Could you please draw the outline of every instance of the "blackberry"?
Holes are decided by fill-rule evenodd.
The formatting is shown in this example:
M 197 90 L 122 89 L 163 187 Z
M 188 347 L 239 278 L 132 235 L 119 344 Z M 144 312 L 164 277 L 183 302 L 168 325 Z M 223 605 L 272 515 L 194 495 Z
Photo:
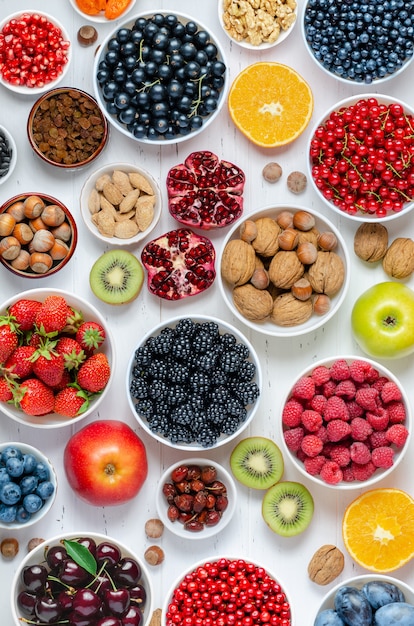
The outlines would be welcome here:
M 143 378 L 137 377 L 139 378 L 133 378 L 130 383 L 130 392 L 133 398 L 138 399 L 148 398 L 148 386 L 146 382 Z
M 152 349 L 153 353 L 160 355 L 165 355 L 169 353 L 172 345 L 175 339 L 175 334 L 172 328 L 166 327 L 161 332 L 155 339 Z
M 256 373 L 256 367 L 254 363 L 249 361 L 243 361 L 238 368 L 236 376 L 238 380 L 244 382 L 251 381 L 254 377 Z
M 218 438 L 218 434 L 215 429 L 208 425 L 204 425 L 197 434 L 197 438 L 196 440 L 198 444 L 206 448 L 211 447 L 216 444 Z
M 135 405 L 135 409 L 138 414 L 142 417 L 148 421 L 153 415 L 154 409 L 152 400 L 148 398 L 140 399 Z
M 187 395 L 184 389 L 181 385 L 173 385 L 169 387 L 168 395 L 166 399 L 168 404 L 171 406 L 176 406 L 185 402 Z
M 182 335 L 178 335 L 175 339 L 172 345 L 171 350 L 171 354 L 177 359 L 182 361 L 186 361 L 190 357 L 192 350 L 190 338 L 186 336 Z
M 201 408 L 194 408 L 194 404 L 192 404 L 194 411 L 194 416 L 192 424 L 191 423 L 191 428 L 195 437 L 207 422 L 207 415 L 205 411 Z
M 191 405 L 194 409 L 196 411 L 203 410 L 205 407 L 205 394 L 193 393 L 190 400 L 191 401 Z
M 219 386 L 214 388 L 210 395 L 211 402 L 215 403 L 224 404 L 228 401 L 229 397 L 229 392 L 228 390 L 225 386 L 221 385 Z
M 196 371 L 190 376 L 188 385 L 190 390 L 198 394 L 205 395 L 209 392 L 210 388 L 210 379 L 207 373 L 202 371 Z
M 191 443 L 193 440 L 193 436 L 191 432 L 186 427 L 179 424 L 171 424 L 168 433 L 168 437 L 172 443 Z
M 175 363 L 174 366 L 169 369 L 168 376 L 169 380 L 178 384 L 186 384 L 188 381 L 190 375 L 190 371 L 188 367 L 181 363 Z
M 158 400 L 167 398 L 169 391 L 169 387 L 164 381 L 160 380 L 154 380 L 149 386 L 148 391 L 150 397 L 158 401 Z
M 249 348 L 244 344 L 241 343 L 237 343 L 234 347 L 234 349 L 239 355 L 242 360 L 245 360 L 249 358 L 250 354 Z
M 247 416 L 247 410 L 240 400 L 232 396 L 225 405 L 225 410 L 228 416 L 238 417 L 239 421 L 244 421 Z
M 135 354 L 135 363 L 136 367 L 140 368 L 147 367 L 151 363 L 152 357 L 152 353 L 149 347 L 146 344 L 136 349 Z
M 167 365 L 165 361 L 159 358 L 154 358 L 147 368 L 146 371 L 146 375 L 149 379 L 154 380 L 166 380 L 168 376 L 168 370 Z
M 225 420 L 223 422 L 221 428 L 222 433 L 227 435 L 231 435 L 235 433 L 239 427 L 240 422 L 239 421 L 236 417 L 231 416 L 227 416 Z
M 255 382 L 245 382 L 234 385 L 234 391 L 235 395 L 239 398 L 244 405 L 253 404 L 260 394 L 258 386 Z
M 208 322 L 203 322 L 201 325 L 201 329 L 206 332 L 210 335 L 217 340 L 218 339 L 220 334 L 219 331 L 219 326 L 216 322 L 210 321 Z
M 193 336 L 192 341 L 192 347 L 195 352 L 200 353 L 205 353 L 211 350 L 215 342 L 215 338 L 210 334 L 206 331 L 200 330 Z
M 210 375 L 211 385 L 213 386 L 217 386 L 221 385 L 226 386 L 228 383 L 229 379 L 229 375 L 220 368 L 216 367 L 209 375 Z
M 174 409 L 171 414 L 171 421 L 177 424 L 185 425 L 190 426 L 194 418 L 194 412 L 190 404 L 184 404 Z
M 242 361 L 241 357 L 236 350 L 232 349 L 224 352 L 221 356 L 220 361 L 220 365 L 224 372 L 230 373 L 233 372 L 237 372 L 240 366 Z
M 182 318 L 177 324 L 175 328 L 175 335 L 184 335 L 190 337 L 195 332 L 197 325 L 194 321 L 189 318 Z
M 201 369 L 208 371 L 212 370 L 216 366 L 218 355 L 216 351 L 211 350 L 211 351 L 206 352 L 199 357 L 198 364 Z
M 223 352 L 229 349 L 234 347 L 237 341 L 235 336 L 230 333 L 225 333 L 220 336 L 220 348 Z

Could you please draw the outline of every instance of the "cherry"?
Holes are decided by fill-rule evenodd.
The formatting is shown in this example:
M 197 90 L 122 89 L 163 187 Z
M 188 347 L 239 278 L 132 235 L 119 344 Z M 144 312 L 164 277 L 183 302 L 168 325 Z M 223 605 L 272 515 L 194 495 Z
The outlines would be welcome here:
M 136 602 L 139 606 L 143 607 L 145 603 L 147 595 L 145 588 L 141 583 L 139 583 L 129 589 L 130 597 L 131 601 Z
M 97 593 L 90 589 L 82 588 L 77 590 L 76 594 L 73 601 L 73 610 L 78 614 L 84 617 L 88 617 L 96 614 L 100 608 L 102 604 L 102 600 Z
M 95 626 L 123 626 L 122 623 L 121 619 L 118 618 L 113 616 L 106 616 L 104 617 L 103 617 L 97 621 Z
M 143 615 L 140 609 L 136 605 L 131 605 L 127 611 L 122 617 L 122 626 L 140 626 L 143 622 Z
M 123 557 L 119 562 L 111 573 L 112 579 L 117 583 L 124 586 L 129 587 L 136 585 L 141 577 L 142 572 L 140 567 L 136 560 L 131 558 Z
M 25 586 L 27 590 L 32 592 L 36 594 L 40 593 L 45 587 L 48 575 L 48 571 L 45 566 L 38 564 L 27 566 L 23 569 L 22 575 L 22 579 Z
M 17 603 L 19 607 L 25 615 L 31 617 L 35 615 L 35 606 L 37 599 L 36 594 L 30 592 L 23 589 L 18 595 L 17 599 Z
M 89 577 L 88 572 L 79 565 L 73 560 L 71 558 L 67 558 L 62 564 L 59 570 L 59 577 L 60 581 L 67 585 L 76 586 L 80 586 L 84 584 L 88 581 Z
M 96 560 L 99 568 L 100 566 L 105 565 L 110 567 L 116 565 L 119 561 L 121 557 L 121 552 L 119 548 L 115 545 L 109 542 L 101 542 L 96 549 Z
M 78 539 L 78 543 L 82 545 L 88 549 L 91 553 L 91 554 L 95 556 L 96 554 L 96 544 L 95 540 L 89 537 L 83 537 Z
M 109 589 L 104 592 L 103 595 L 105 605 L 109 611 L 117 616 L 122 616 L 128 609 L 130 605 L 130 595 L 127 589 L 124 588 L 120 589 Z
M 40 621 L 44 623 L 49 624 L 55 622 L 59 620 L 63 612 L 62 608 L 58 600 L 52 597 L 46 596 L 41 596 L 36 602 L 34 609 L 35 609 L 35 614 Z
M 53 570 L 58 569 L 62 564 L 68 556 L 66 549 L 62 546 L 52 546 L 47 552 L 46 557 L 46 561 L 49 567 Z
M 96 620 L 94 616 L 90 617 L 86 617 L 78 614 L 75 612 L 73 612 L 68 615 L 68 623 L 72 626 L 96 626 Z

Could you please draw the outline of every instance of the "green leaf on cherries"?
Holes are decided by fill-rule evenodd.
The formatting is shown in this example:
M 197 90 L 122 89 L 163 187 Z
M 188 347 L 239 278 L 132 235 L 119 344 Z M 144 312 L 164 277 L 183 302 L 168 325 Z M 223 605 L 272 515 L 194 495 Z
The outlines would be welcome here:
M 86 570 L 90 574 L 95 576 L 97 572 L 97 565 L 96 561 L 94 557 L 91 553 L 85 546 L 81 544 L 76 541 L 70 540 L 63 540 L 63 543 L 66 549 L 69 556 L 81 567 Z

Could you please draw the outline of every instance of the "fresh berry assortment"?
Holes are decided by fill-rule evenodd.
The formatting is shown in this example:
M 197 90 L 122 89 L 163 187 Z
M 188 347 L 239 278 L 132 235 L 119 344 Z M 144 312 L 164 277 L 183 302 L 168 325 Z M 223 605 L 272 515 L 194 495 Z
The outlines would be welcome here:
M 308 0 L 304 14 L 304 28 L 305 38 L 314 57 L 325 69 L 337 77 L 354 82 L 369 84 L 395 74 L 399 70 L 410 60 L 414 52 L 413 40 L 414 24 L 414 4 L 411 0 L 407 2 L 370 2 L 366 0 L 359 2 L 344 2 L 339 5 L 332 0 Z
M 206 626 L 213 624 L 251 624 L 265 624 L 283 626 L 291 626 L 291 606 L 282 585 L 262 567 L 244 559 L 221 558 L 217 560 L 205 562 L 185 575 L 180 583 L 174 590 L 165 608 L 165 626 L 189 626 L 195 624 Z
M 199 130 L 219 107 L 226 78 L 226 66 L 210 34 L 193 20 L 185 20 L 174 14 L 157 13 L 150 16 L 140 16 L 133 22 L 120 27 L 109 39 L 100 56 L 96 71 L 97 87 L 108 115 L 131 136 L 138 140 L 163 142 L 167 140 L 177 140 Z
M 406 407 L 400 387 L 368 361 L 338 358 L 330 365 L 318 364 L 308 375 L 304 375 L 296 381 L 282 410 L 283 437 L 287 447 L 303 466 L 308 474 L 319 478 L 328 485 L 366 481 L 379 470 L 387 470 L 395 464 L 396 455 L 403 449 L 409 434 L 406 424 Z
M 0 318 L 0 401 L 12 404 L 29 416 L 41 416 L 52 414 L 73 418 L 85 412 L 90 405 L 91 400 L 105 389 L 111 374 L 111 367 L 107 355 L 99 350 L 106 338 L 105 329 L 97 321 L 85 321 L 82 312 L 71 307 L 64 296 L 59 294 L 51 294 L 40 300 L 23 297 L 16 300 Z
M 166 325 L 158 333 L 151 335 L 135 351 L 131 362 L 129 388 L 130 397 L 134 410 L 152 432 L 173 444 L 192 444 L 207 448 L 214 446 L 220 437 L 232 435 L 242 426 L 259 397 L 260 389 L 256 380 L 257 368 L 251 357 L 249 347 L 230 332 L 221 331 L 217 321 L 198 321 L 188 318 L 182 318 L 174 325 Z
M 414 200 L 414 118 L 400 102 L 393 101 L 387 104 L 373 95 L 334 109 L 325 120 L 316 128 L 310 142 L 310 162 L 313 182 L 324 198 L 345 214 L 382 218 L 403 211 L 406 206 Z
M 52 477 L 50 467 L 32 451 L 28 452 L 21 449 L 18 445 L 10 444 L 3 448 L 0 455 L 0 524 L 27 524 L 44 506 L 55 493 L 55 484 Z
M 183 163 L 171 168 L 167 175 L 167 188 L 170 213 L 176 220 L 189 227 L 205 229 L 221 228 L 230 225 L 241 216 L 243 209 L 243 193 L 245 181 L 245 174 L 239 167 L 228 161 L 220 160 L 216 155 L 209 151 L 198 151 L 190 154 Z
M 142 567 L 136 558 L 125 554 L 119 545 L 110 539 L 95 539 L 92 535 L 65 539 L 51 545 L 41 545 L 42 553 L 37 547 L 39 562 L 26 563 L 21 570 L 18 595 L 15 601 L 20 620 L 27 623 L 40 625 L 51 624 L 68 624 L 90 626 L 138 626 L 143 623 L 145 607 L 149 602 L 148 592 L 144 579 Z
M 0 75 L 5 82 L 17 87 L 42 88 L 55 81 L 60 77 L 68 61 L 68 52 L 71 44 L 64 36 L 60 28 L 45 15 L 33 12 L 24 12 L 19 16 L 14 17 L 4 25 L 0 33 Z

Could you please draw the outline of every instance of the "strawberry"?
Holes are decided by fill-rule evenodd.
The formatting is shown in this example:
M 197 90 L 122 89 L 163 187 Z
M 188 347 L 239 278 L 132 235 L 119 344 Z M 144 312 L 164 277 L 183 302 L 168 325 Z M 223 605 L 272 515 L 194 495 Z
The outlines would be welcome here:
M 23 412 L 32 416 L 41 416 L 53 412 L 54 408 L 54 395 L 52 389 L 40 380 L 36 378 L 29 378 L 24 381 L 15 393 L 14 397 Z
M 50 387 L 58 385 L 60 383 L 65 367 L 63 354 L 58 354 L 54 349 L 55 342 L 46 342 L 35 351 L 32 358 L 33 366 L 33 373 L 42 381 Z
M 9 382 L 6 377 L 2 376 L 0 376 L 0 401 L 3 402 L 8 402 L 13 399 L 13 394 L 11 390 L 11 386 Z
M 6 361 L 5 366 L 11 376 L 22 379 L 31 376 L 33 369 L 33 365 L 31 360 L 36 349 L 32 346 L 26 345 L 21 345 L 16 348 Z
M 41 306 L 41 302 L 36 300 L 28 299 L 20 299 L 10 306 L 8 310 L 9 315 L 14 319 L 19 331 L 25 332 L 33 329 L 37 313 Z
M 56 344 L 55 351 L 63 356 L 65 368 L 69 370 L 78 369 L 81 363 L 85 360 L 86 356 L 85 353 L 80 344 L 77 340 L 71 337 L 62 336 L 64 337 L 59 338 Z
M 71 310 L 63 296 L 57 295 L 51 295 L 46 297 L 38 311 L 35 320 L 35 324 L 39 332 L 43 335 L 55 336 L 59 333 L 62 332 L 66 325 L 68 316 L 71 312 Z
M 97 349 L 101 346 L 105 339 L 105 331 L 103 327 L 98 323 L 93 321 L 84 321 L 79 327 L 76 334 L 76 339 L 80 344 L 85 351 L 90 352 Z
M 9 357 L 17 347 L 19 342 L 17 333 L 12 323 L 7 321 L 8 318 L 5 317 L 0 320 L 0 363 L 4 363 Z
M 72 418 L 84 412 L 89 407 L 89 402 L 87 394 L 76 386 L 66 386 L 55 395 L 54 412 L 63 416 Z
M 96 353 L 87 358 L 87 359 L 81 366 L 78 372 L 77 381 L 80 387 L 91 393 L 97 393 L 103 390 L 107 384 L 111 373 L 110 366 L 107 358 L 104 353 Z

